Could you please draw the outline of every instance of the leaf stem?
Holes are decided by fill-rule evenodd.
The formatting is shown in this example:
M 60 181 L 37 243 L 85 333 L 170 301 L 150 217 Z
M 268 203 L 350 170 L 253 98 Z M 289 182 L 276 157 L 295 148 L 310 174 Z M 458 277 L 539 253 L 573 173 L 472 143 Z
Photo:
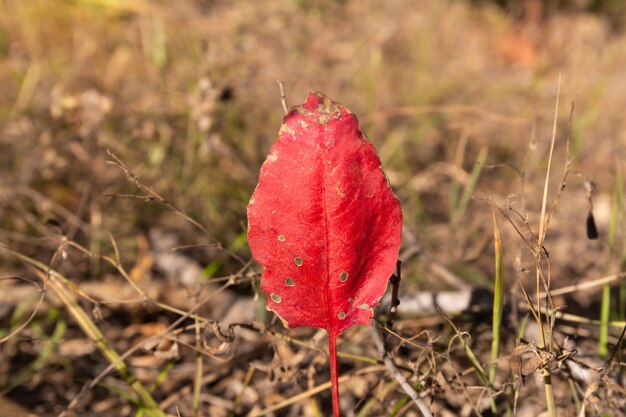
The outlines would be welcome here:
M 331 390 L 332 394 L 332 399 L 333 417 L 340 417 L 339 398 L 339 390 L 337 358 L 336 342 L 338 335 L 336 331 L 332 330 L 328 330 L 328 345 L 329 353 L 330 375 L 331 382 L 332 388 Z

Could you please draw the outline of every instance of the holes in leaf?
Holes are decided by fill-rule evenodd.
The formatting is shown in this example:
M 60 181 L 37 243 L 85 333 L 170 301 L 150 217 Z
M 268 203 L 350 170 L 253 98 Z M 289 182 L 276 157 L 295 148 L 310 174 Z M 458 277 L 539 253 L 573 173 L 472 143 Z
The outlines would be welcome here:
M 298 266 L 302 266 L 303 262 L 301 258 L 297 257 L 294 258 L 294 263 Z
M 284 235 L 280 234 L 277 237 L 277 238 L 280 242 L 284 242 L 286 240 Z
M 359 305 L 358 304 L 357 309 L 362 310 L 366 310 L 370 309 L 370 307 L 367 303 L 363 303 Z
M 344 320 L 346 316 L 346 313 L 344 312 L 340 312 L 338 313 L 338 317 L 340 320 Z
M 295 282 L 293 278 L 287 278 L 285 281 L 285 285 L 288 286 L 295 286 Z
M 270 297 L 274 302 L 279 303 L 282 301 L 282 298 L 278 295 L 274 293 L 272 293 Z
M 345 271 L 341 273 L 339 278 L 340 282 L 344 282 L 347 281 L 349 275 L 347 271 L 346 273 Z

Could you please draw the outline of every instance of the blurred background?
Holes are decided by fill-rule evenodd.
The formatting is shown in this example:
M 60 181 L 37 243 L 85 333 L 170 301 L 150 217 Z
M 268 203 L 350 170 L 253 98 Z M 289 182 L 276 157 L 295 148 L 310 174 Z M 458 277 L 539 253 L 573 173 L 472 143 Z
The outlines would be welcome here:
M 537 229 L 557 101 L 556 138 L 548 203 L 553 201 L 566 168 L 570 169 L 545 242 L 551 261 L 554 288 L 624 270 L 624 162 L 626 154 L 626 3 L 618 0 L 569 0 L 282 1 L 0 0 L 0 241 L 14 252 L 0 251 L 0 338 L 18 331 L 0 346 L 0 392 L 45 417 L 60 414 L 85 385 L 106 368 L 107 362 L 54 295 L 38 303 L 43 282 L 32 260 L 48 265 L 101 304 L 82 297 L 79 305 L 90 314 L 98 306 L 96 320 L 110 343 L 121 353 L 148 337 L 162 334 L 180 315 L 144 300 L 155 300 L 188 312 L 204 294 L 220 291 L 197 311 L 207 319 L 222 322 L 264 322 L 281 333 L 284 329 L 267 316 L 258 286 L 260 267 L 252 263 L 246 240 L 246 207 L 267 151 L 277 136 L 283 114 L 277 80 L 284 81 L 289 105 L 301 104 L 311 90 L 319 90 L 354 111 L 377 150 L 404 212 L 403 293 L 458 291 L 493 286 L 494 261 L 492 203 Z M 283 370 L 268 393 L 255 385 L 265 370 L 246 377 L 254 360 L 268 366 L 271 360 L 295 361 L 296 350 L 254 333 L 246 338 L 248 357 L 207 359 L 201 416 L 247 415 L 307 388 L 307 382 L 285 389 L 291 370 Z M 180 346 L 181 354 L 160 356 L 150 352 L 132 355 L 128 362 L 169 415 L 176 415 L 173 403 L 186 415 L 193 415 L 190 388 L 196 363 L 193 349 Z M 108 371 L 101 384 L 83 394 L 68 415 L 135 415 L 136 408 L 116 374 Z M 518 280 L 534 289 L 533 259 L 520 234 L 501 216 L 507 298 L 521 297 Z M 573 313 L 599 320 L 602 300 L 600 288 L 559 300 Z M 328 394 L 270 415 L 328 415 Z M 624 321 L 626 286 L 609 287 L 610 318 Z M 591 199 L 600 239 L 587 240 L 586 223 Z M 318 382 L 326 379 L 323 354 L 316 364 Z M 180 335 L 195 344 L 193 328 Z

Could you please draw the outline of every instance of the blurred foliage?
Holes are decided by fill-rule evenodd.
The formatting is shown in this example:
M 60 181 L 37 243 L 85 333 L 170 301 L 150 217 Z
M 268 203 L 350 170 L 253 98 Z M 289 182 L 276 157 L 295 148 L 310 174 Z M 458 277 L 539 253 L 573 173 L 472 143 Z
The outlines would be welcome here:
M 609 168 L 592 163 L 603 157 L 590 138 L 611 137 L 620 123 L 623 98 L 621 75 L 624 41 L 609 30 L 601 17 L 583 11 L 597 7 L 608 13 L 612 2 L 573 5 L 550 3 L 577 13 L 565 18 L 553 11 L 538 21 L 518 21 L 485 1 L 470 7 L 460 1 L 374 2 L 366 7 L 355 2 L 270 2 L 263 7 L 250 0 L 232 7 L 226 2 L 163 2 L 92 0 L 54 2 L 4 0 L 0 22 L 0 114 L 3 120 L 0 158 L 4 191 L 2 228 L 26 240 L 49 233 L 43 225 L 49 218 L 59 219 L 74 238 L 106 248 L 105 230 L 125 237 L 157 227 L 180 229 L 187 244 L 230 244 L 245 231 L 245 207 L 262 160 L 277 132 L 282 114 L 275 79 L 285 81 L 290 104 L 301 101 L 310 89 L 319 89 L 354 109 L 380 152 L 390 178 L 404 204 L 407 225 L 416 232 L 433 237 L 425 241 L 432 249 L 450 245 L 444 234 L 432 232 L 449 220 L 441 208 L 450 206 L 453 196 L 440 192 L 435 182 L 464 182 L 482 147 L 490 147 L 488 164 L 512 164 L 521 171 L 533 122 L 538 140 L 548 133 L 557 72 L 565 74 L 564 101 L 577 97 L 572 149 L 582 163 L 588 162 L 602 182 L 613 175 Z M 139 180 L 209 229 L 209 236 L 199 235 L 159 204 L 119 196 L 138 192 L 119 169 L 107 164 L 107 150 L 124 160 Z M 499 168 L 483 172 L 475 193 L 518 193 L 514 170 Z M 460 256 L 473 239 L 471 232 L 443 252 Z M 219 254 L 211 249 L 196 253 L 205 265 L 212 263 Z M 504 9 L 531 7 L 534 2 L 509 2 Z M 232 271 L 239 263 L 220 262 L 220 274 Z M 526 174 L 532 176 L 542 157 L 537 155 Z M 477 205 L 471 204 L 466 219 L 471 219 Z M 236 251 L 248 258 L 245 245 Z
M 555 282 L 561 285 L 623 267 L 624 245 L 607 245 L 608 233 L 613 242 L 624 241 L 624 225 L 611 220 L 611 194 L 617 194 L 616 179 L 626 160 L 626 75 L 625 2 L 616 0 L 542 1 L 531 0 L 319 1 L 85 0 L 0 0 L 0 242 L 55 268 L 77 283 L 108 283 L 111 275 L 128 287 L 113 267 L 100 261 L 98 255 L 114 256 L 116 242 L 123 266 L 151 275 L 147 246 L 158 244 L 154 231 L 174 231 L 178 251 L 199 264 L 206 278 L 230 277 L 251 259 L 245 240 L 247 202 L 256 183 L 258 171 L 279 130 L 283 112 L 276 80 L 285 82 L 289 104 L 298 104 L 315 88 L 354 111 L 378 152 L 405 214 L 403 291 L 441 290 L 493 285 L 492 211 L 484 199 L 518 211 L 531 229 L 537 226 L 559 74 L 563 79 L 550 196 L 560 187 L 560 170 L 571 156 L 573 170 L 595 181 L 594 210 L 601 239 L 589 242 L 584 236 L 588 205 L 581 177 L 570 174 L 546 241 Z M 535 269 L 519 235 L 502 220 L 504 288 L 517 288 L 516 272 Z M 121 351 L 128 348 L 128 337 L 119 329 L 157 314 L 145 306 L 111 309 L 102 327 Z M 181 287 L 182 278 L 154 274 L 166 297 Z M 598 310 L 597 299 L 583 294 L 568 301 L 573 308 Z M 93 373 L 93 363 L 77 359 L 71 383 Z M 224 301 L 230 293 L 250 295 L 258 283 L 245 282 L 219 294 Z M 20 264 L 3 260 L 3 275 L 30 274 Z M 60 405 L 70 400 L 44 377 L 44 387 Z M 78 242 L 96 255 L 90 259 L 78 250 L 67 250 L 65 238 Z M 112 163 L 113 154 L 128 167 L 129 173 Z M 0 318 L 10 320 L 10 309 L 0 309 Z M 521 274 L 522 283 L 534 285 L 534 278 Z M 569 127 L 570 105 L 574 101 L 576 111 Z M 160 315 L 153 321 L 170 322 L 170 317 Z M 40 334 L 53 342 L 52 330 Z M 202 227 L 190 223 L 182 214 L 196 220 Z M 10 364 L 10 352 L 0 362 Z M 9 364 L 0 374 L 11 374 Z

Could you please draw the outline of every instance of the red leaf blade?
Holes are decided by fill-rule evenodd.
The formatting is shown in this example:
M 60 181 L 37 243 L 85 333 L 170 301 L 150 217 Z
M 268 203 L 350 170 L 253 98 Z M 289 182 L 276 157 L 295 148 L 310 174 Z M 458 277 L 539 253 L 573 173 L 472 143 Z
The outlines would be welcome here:
M 308 326 L 326 329 L 329 334 L 337 335 L 356 323 L 369 324 L 373 314 L 372 308 L 381 298 L 396 264 L 401 236 L 402 216 L 400 205 L 390 188 L 373 145 L 367 141 L 359 129 L 356 117 L 344 107 L 320 93 L 312 92 L 304 104 L 293 109 L 285 118 L 278 137 L 262 167 L 258 184 L 248 206 L 248 241 L 255 259 L 264 266 L 261 286 L 268 296 L 268 309 L 275 312 L 288 327 Z

